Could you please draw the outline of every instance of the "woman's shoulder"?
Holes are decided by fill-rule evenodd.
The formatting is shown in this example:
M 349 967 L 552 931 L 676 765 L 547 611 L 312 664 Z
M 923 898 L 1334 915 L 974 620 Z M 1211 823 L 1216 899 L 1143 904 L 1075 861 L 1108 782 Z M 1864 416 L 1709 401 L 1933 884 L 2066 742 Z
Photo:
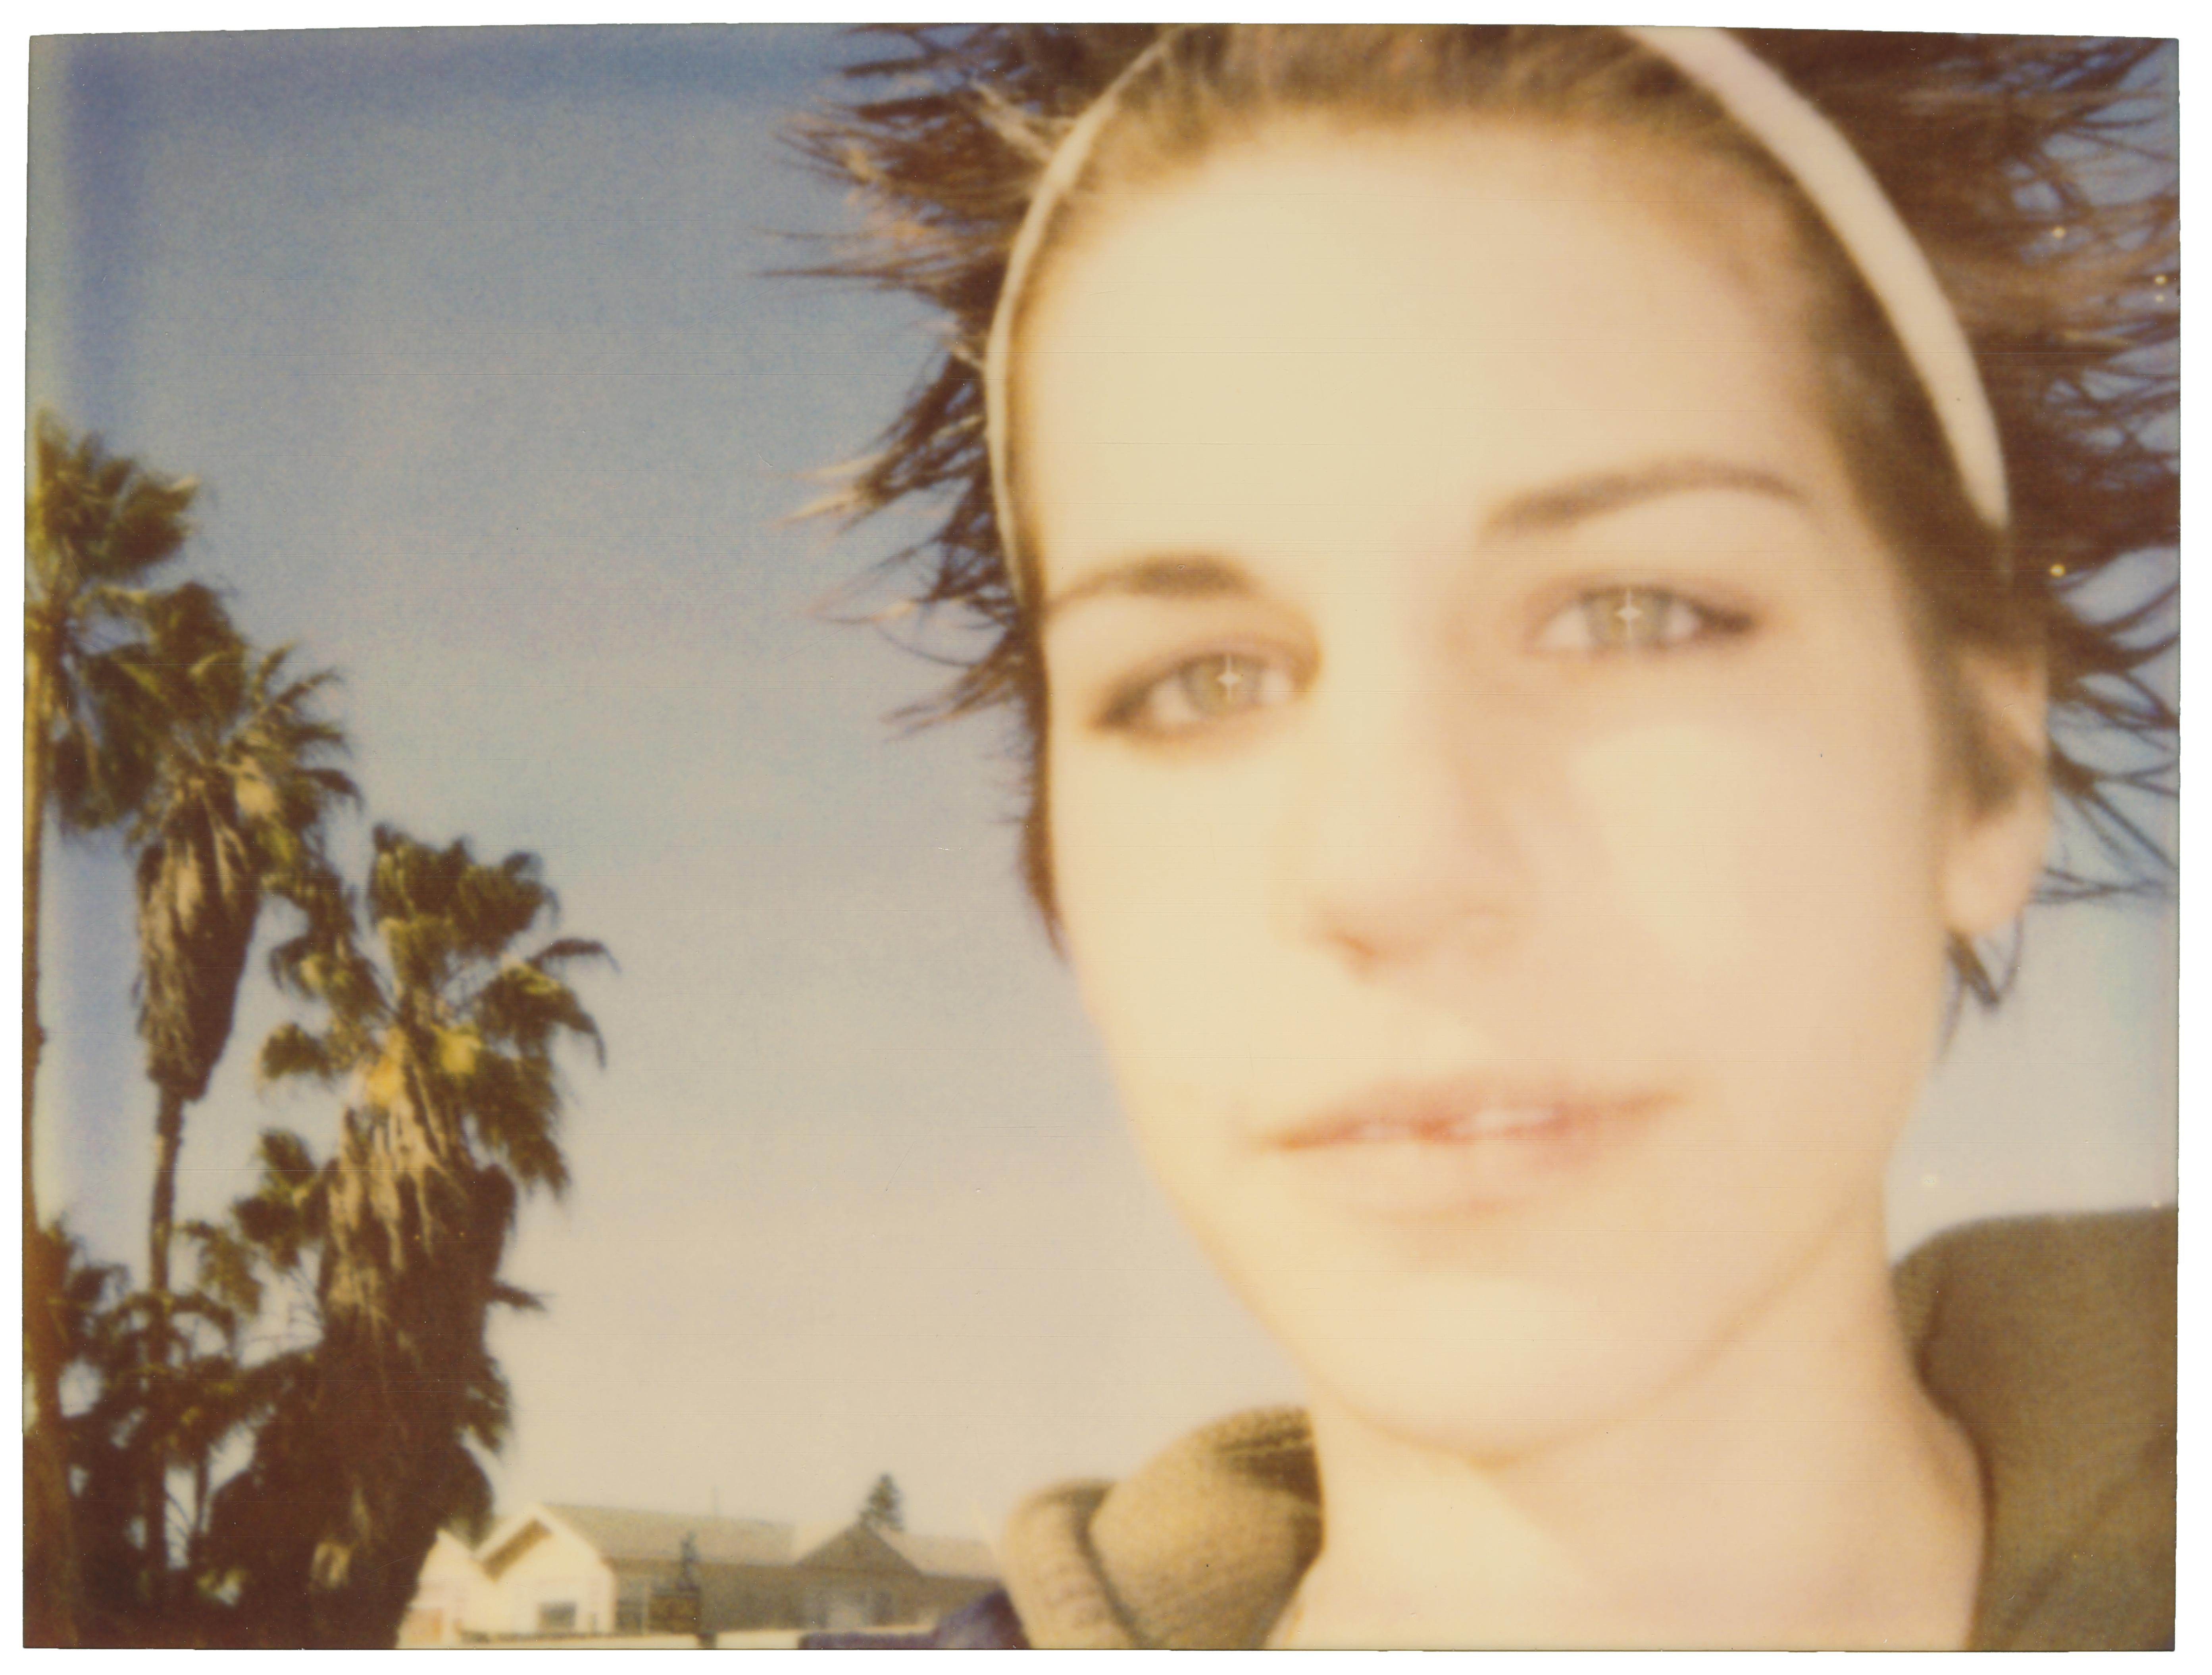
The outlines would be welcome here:
M 2120 1281 L 2130 1284 L 2165 1274 L 2170 1289 L 2177 1248 L 2177 1210 L 2170 1205 L 2148 1209 L 2025 1216 L 1978 1222 L 1948 1229 L 1917 1247 L 1897 1267 L 1897 1289 L 1914 1337 L 1921 1336 L 1917 1312 L 1933 1308 L 1943 1290 L 1961 1285 L 1972 1287 L 1978 1298 L 1992 1290 L 2006 1290 L 2025 1307 Z
M 2156 1210 L 2020 1217 L 1976 1223 L 1947 1231 L 1914 1251 L 1897 1269 L 1895 1287 L 1904 1325 L 1927 1381 L 1940 1395 L 1973 1399 L 1976 1406 L 2017 1406 L 2032 1394 L 2038 1413 L 2109 1423 L 2172 1417 L 2175 1353 L 2178 1213 L 2170 1206 Z
M 1981 1457 L 1989 1500 L 1989 1540 L 1974 1637 L 1979 1647 L 2021 1649 L 2170 1645 L 2173 1606 L 2177 1214 L 2171 1209 L 2012 1219 L 1962 1227 L 1929 1242 L 1899 1267 L 1897 1287 L 1901 1313 L 1927 1387 L 1971 1434 Z

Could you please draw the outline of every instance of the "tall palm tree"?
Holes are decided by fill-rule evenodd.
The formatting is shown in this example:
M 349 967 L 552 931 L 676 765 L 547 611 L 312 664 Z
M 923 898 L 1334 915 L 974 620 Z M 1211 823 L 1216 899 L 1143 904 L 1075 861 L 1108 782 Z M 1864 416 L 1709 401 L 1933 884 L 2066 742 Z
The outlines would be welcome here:
M 203 1097 L 231 1033 L 239 988 L 263 902 L 270 893 L 298 899 L 326 887 L 323 822 L 336 804 L 359 800 L 354 781 L 327 762 L 347 749 L 343 731 L 319 713 L 319 700 L 337 678 L 327 671 L 295 678 L 288 671 L 290 647 L 256 656 L 207 589 L 188 586 L 163 598 L 149 614 L 149 657 L 134 671 L 161 722 L 149 790 L 133 822 L 139 950 L 138 1028 L 146 1047 L 148 1074 L 159 1090 L 156 1163 L 149 1228 L 148 1290 L 158 1296 L 168 1293 L 176 1170 L 185 1106 Z
M 145 782 L 148 759 L 126 674 L 138 648 L 148 578 L 183 547 L 197 483 L 151 473 L 131 458 L 108 455 L 98 437 L 74 437 L 49 413 L 34 422 L 34 475 L 27 506 L 24 726 L 23 1017 L 21 1156 L 24 1314 L 34 1415 L 26 1443 L 27 1636 L 35 1642 L 70 1644 L 76 1641 L 76 1561 L 60 1454 L 62 1340 L 54 1312 L 63 1281 L 53 1241 L 41 1238 L 33 1184 L 34 1093 L 43 1035 L 37 1010 L 44 839 L 50 814 L 69 832 L 109 824 L 129 813 Z
M 599 943 L 562 938 L 524 957 L 511 951 L 556 905 L 532 855 L 479 864 L 464 841 L 434 850 L 389 827 L 378 828 L 365 907 L 381 960 L 361 948 L 349 902 L 326 897 L 305 932 L 273 956 L 284 981 L 325 1009 L 321 1029 L 280 1028 L 263 1049 L 265 1077 L 301 1076 L 348 1089 L 337 1150 L 315 1174 L 306 1221 L 319 1241 L 321 1338 L 301 1403 L 263 1428 L 250 1465 L 216 1518 L 269 1534 L 240 1606 L 275 1639 L 323 1646 L 391 1646 L 438 1527 L 482 1495 L 483 1478 L 465 1440 L 495 1441 L 504 1399 L 484 1338 L 491 1306 L 525 1300 L 497 1277 L 520 1199 L 535 1188 L 561 1193 L 568 1174 L 556 1133 L 563 1103 L 553 1052 L 563 1039 L 581 1038 L 604 1054 L 598 1028 L 562 974 L 577 961 L 606 957 Z
M 319 713 L 319 700 L 336 678 L 326 671 L 294 679 L 288 672 L 289 647 L 259 656 L 244 640 L 210 590 L 189 584 L 149 604 L 144 655 L 128 670 L 154 725 L 149 782 L 132 822 L 139 950 L 137 1023 L 158 1099 L 148 1260 L 149 1397 L 157 1412 L 175 1405 L 168 1383 L 175 1186 L 186 1106 L 203 1097 L 231 1033 L 239 989 L 263 902 L 270 893 L 301 899 L 330 874 L 323 844 L 324 819 L 335 803 L 358 799 L 352 780 L 325 761 L 346 749 L 343 732 Z M 149 1436 L 143 1462 L 145 1555 L 155 1614 L 163 1608 L 168 1569 L 169 1455 L 158 1432 Z

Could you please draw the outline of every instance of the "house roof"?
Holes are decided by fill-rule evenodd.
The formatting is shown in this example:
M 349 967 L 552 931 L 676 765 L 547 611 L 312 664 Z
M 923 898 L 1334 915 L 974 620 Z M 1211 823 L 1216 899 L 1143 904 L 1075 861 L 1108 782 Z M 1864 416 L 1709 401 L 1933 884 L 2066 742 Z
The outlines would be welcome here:
M 901 1531 L 878 1530 L 878 1536 L 925 1575 L 996 1580 L 1000 1572 L 989 1545 L 968 1538 L 914 1534 Z
M 429 1552 L 426 1555 L 421 1575 L 424 1580 L 458 1576 L 471 1580 L 480 1579 L 484 1572 L 470 1546 L 450 1530 L 441 1528 L 437 1532 Z
M 998 1566 L 988 1543 L 958 1537 L 919 1535 L 888 1529 L 860 1519 L 843 1525 L 800 1526 L 794 1558 L 801 1565 L 862 1569 L 908 1568 L 923 1575 L 998 1580 Z
M 608 1560 L 678 1561 L 687 1533 L 692 1538 L 701 1563 L 770 1565 L 788 1563 L 793 1557 L 793 1532 L 787 1525 L 732 1518 L 547 1503 L 543 1509 L 556 1517 Z
M 504 1522 L 477 1551 L 487 1569 L 496 1574 L 551 1526 L 567 1529 L 608 1562 L 677 1563 L 688 1534 L 702 1565 L 786 1566 L 809 1562 L 868 1565 L 902 1562 L 924 1575 L 995 1580 L 997 1566 L 988 1544 L 963 1538 L 912 1534 L 861 1524 L 799 1526 L 765 1521 L 548 1502 L 539 1504 Z M 869 1551 L 882 1557 L 871 1563 Z

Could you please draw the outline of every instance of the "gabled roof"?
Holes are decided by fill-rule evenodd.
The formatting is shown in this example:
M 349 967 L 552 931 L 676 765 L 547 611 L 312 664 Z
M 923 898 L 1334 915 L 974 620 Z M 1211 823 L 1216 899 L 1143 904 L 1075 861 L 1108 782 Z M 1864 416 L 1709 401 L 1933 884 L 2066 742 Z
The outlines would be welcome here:
M 919 1571 L 928 1575 L 997 1580 L 1000 1571 L 989 1545 L 969 1538 L 913 1534 L 900 1531 L 878 1530 L 877 1533 Z
M 986 1543 L 964 1538 L 909 1534 L 860 1520 L 831 1530 L 801 1531 L 797 1552 L 799 1563 L 849 1569 L 910 1569 L 924 1575 L 997 1580 L 999 1572 L 992 1551 Z
M 483 1578 L 483 1571 L 471 1547 L 451 1530 L 441 1528 L 436 1533 L 430 1551 L 426 1555 L 421 1575 L 424 1580 L 458 1576 L 473 1580 Z
M 854 1522 L 836 1530 L 829 1538 L 813 1545 L 799 1545 L 798 1563 L 815 1568 L 909 1574 L 916 1569 L 904 1553 L 890 1545 L 881 1532 L 866 1522 Z
M 702 1565 L 787 1566 L 804 1562 L 850 1569 L 912 1569 L 925 1575 L 996 1580 L 998 1570 L 988 1545 L 964 1538 L 909 1534 L 857 1521 L 842 1526 L 812 1525 L 803 1528 L 767 1521 L 543 1502 L 503 1521 L 477 1551 L 482 1563 L 495 1576 L 553 1530 L 562 1530 L 587 1545 L 603 1560 L 613 1563 L 678 1563 L 688 1534 Z
M 678 1561 L 687 1533 L 692 1538 L 700 1563 L 771 1565 L 788 1564 L 793 1556 L 792 1527 L 783 1524 L 712 1516 L 546 1503 L 541 1509 L 560 1520 L 608 1561 Z

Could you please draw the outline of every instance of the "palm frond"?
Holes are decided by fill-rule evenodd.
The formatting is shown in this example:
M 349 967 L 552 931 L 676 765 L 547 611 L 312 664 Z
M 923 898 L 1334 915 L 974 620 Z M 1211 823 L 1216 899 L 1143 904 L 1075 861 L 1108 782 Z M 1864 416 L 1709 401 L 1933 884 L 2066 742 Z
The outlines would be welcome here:
M 580 961 L 603 962 L 618 972 L 620 964 L 605 944 L 592 939 L 564 938 L 548 944 L 529 957 L 529 963 L 543 971 L 568 963 Z
M 299 1076 L 329 1084 L 350 1068 L 336 1056 L 327 1038 L 312 1033 L 295 1022 L 279 1025 L 263 1043 L 258 1065 L 258 1076 L 266 1083 Z
M 565 1031 L 590 1042 L 601 1063 L 605 1060 L 604 1043 L 595 1021 L 583 1008 L 574 990 L 533 960 L 506 964 L 478 990 L 468 1010 L 489 1041 L 510 1047 L 527 1054 L 542 1055 L 556 1035 Z
M 237 1315 L 250 1318 L 259 1311 L 264 1290 L 255 1268 L 254 1252 L 234 1228 L 198 1219 L 183 1223 L 178 1233 L 196 1247 L 197 1286 L 203 1292 L 232 1309 Z

